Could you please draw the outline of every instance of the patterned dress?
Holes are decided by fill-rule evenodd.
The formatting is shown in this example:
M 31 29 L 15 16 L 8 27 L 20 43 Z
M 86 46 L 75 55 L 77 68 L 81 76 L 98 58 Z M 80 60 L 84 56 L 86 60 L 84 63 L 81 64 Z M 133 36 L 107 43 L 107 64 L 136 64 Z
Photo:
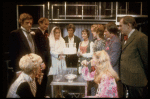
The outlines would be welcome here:
M 111 77 L 113 76 L 108 76 L 104 74 L 100 80 L 100 83 L 98 85 L 97 91 L 95 96 L 88 96 L 85 98 L 98 98 L 96 97 L 105 98 L 118 98 L 117 84 L 116 83 L 115 78 Z M 82 75 L 84 79 L 88 81 L 93 80 L 94 80 L 95 71 L 91 72 L 92 73 L 89 72 L 87 67 L 84 67 L 82 70 Z
M 101 39 L 102 40 L 95 40 L 93 47 L 93 52 L 95 52 L 100 51 L 105 49 L 105 40 Z
M 111 76 L 103 75 L 103 78 L 101 79 L 99 84 L 98 87 L 96 95 L 97 97 L 106 98 L 118 98 L 117 84 L 116 83 L 115 78 L 114 78 Z

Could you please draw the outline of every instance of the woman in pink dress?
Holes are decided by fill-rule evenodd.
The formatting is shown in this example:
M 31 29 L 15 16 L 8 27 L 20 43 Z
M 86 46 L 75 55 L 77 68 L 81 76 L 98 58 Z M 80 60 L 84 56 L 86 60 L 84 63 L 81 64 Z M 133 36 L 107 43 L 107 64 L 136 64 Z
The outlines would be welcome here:
M 118 94 L 116 81 L 120 80 L 119 79 L 118 75 L 113 69 L 110 63 L 110 59 L 106 51 L 102 50 L 102 51 L 95 52 L 93 55 L 93 59 L 96 61 L 95 64 L 96 62 L 95 69 L 96 67 L 95 71 L 91 72 L 92 73 L 87 72 L 87 69 L 89 68 L 85 67 L 82 70 L 83 75 L 82 73 L 83 76 L 84 74 L 84 78 L 89 79 L 94 78 L 95 83 L 99 84 L 98 85 L 97 91 L 95 96 L 86 96 L 89 97 L 93 97 L 98 98 L 96 97 L 105 98 L 118 98 Z M 86 63 L 88 62 L 82 62 L 82 63 L 87 65 Z

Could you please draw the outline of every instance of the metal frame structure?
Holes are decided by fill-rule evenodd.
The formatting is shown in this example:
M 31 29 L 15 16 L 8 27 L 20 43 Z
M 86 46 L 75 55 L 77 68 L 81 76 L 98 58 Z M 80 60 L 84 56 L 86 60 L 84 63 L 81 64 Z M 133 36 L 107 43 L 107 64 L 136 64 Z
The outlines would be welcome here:
M 99 23 L 100 20 L 102 22 L 100 23 L 106 24 L 106 22 L 110 21 L 114 21 L 115 23 L 115 19 L 103 19 L 101 18 L 106 18 L 115 17 L 112 15 L 113 11 L 112 9 L 105 9 L 107 10 L 111 10 L 111 15 L 107 16 L 108 15 L 101 15 L 101 2 L 98 2 L 98 6 L 95 1 L 95 5 L 79 4 L 67 4 L 66 2 L 63 4 L 52 4 L 51 7 L 52 5 L 51 10 L 51 18 L 48 19 L 52 21 L 49 23 L 60 24 L 68 23 L 72 23 L 79 24 L 77 23 L 83 24 L 90 24 Z M 66 7 L 63 9 L 65 9 L 64 12 L 65 14 L 63 15 L 59 15 L 59 17 L 64 17 L 64 19 L 57 18 L 57 19 L 55 18 L 54 20 L 53 15 L 53 10 L 54 6 L 62 6 Z M 83 14 L 84 12 L 84 7 L 87 7 L 85 6 L 91 7 L 91 6 L 95 7 L 95 15 L 85 15 Z M 66 9 L 66 8 L 70 6 L 75 6 L 76 8 L 76 15 L 66 15 Z M 82 13 L 81 15 L 78 15 L 78 7 L 81 6 L 82 8 Z M 81 17 L 81 19 L 67 19 L 67 17 Z M 86 18 L 89 17 L 93 17 L 96 19 L 84 19 L 86 16 Z M 113 8 L 113 2 L 111 2 L 111 8 Z M 58 14 L 60 13 L 58 12 L 57 12 Z M 64 21 L 66 22 L 61 22 Z M 99 15 L 98 13 L 99 11 Z M 82 20 L 82 23 L 81 22 Z
M 117 22 L 118 17 L 128 16 L 139 17 L 143 18 L 143 17 L 147 18 L 149 16 L 147 15 L 142 15 L 142 2 L 135 2 L 137 3 L 141 3 L 140 11 L 140 15 L 128 14 L 129 4 L 131 2 L 126 2 L 125 1 L 126 5 L 125 9 L 119 8 L 118 3 L 120 2 L 110 2 L 111 5 L 109 10 L 108 8 L 106 9 L 102 9 L 102 3 L 104 2 L 95 2 L 95 4 L 78 4 L 78 2 L 77 2 L 74 4 L 67 4 L 67 2 L 65 2 L 62 4 L 52 4 L 51 2 L 47 2 L 47 7 L 45 7 L 45 4 L 37 5 L 17 5 L 17 28 L 19 28 L 19 21 L 18 23 L 19 15 L 19 6 L 43 6 L 43 16 L 44 18 L 47 13 L 47 16 L 45 17 L 48 17 L 50 23 L 53 24 L 66 24 L 70 23 L 77 24 L 97 24 L 95 23 L 108 24 L 106 23 L 113 21 L 111 22 L 115 22 L 118 26 L 119 24 L 119 22 Z M 84 15 L 84 7 L 95 7 L 94 12 L 95 10 L 95 14 L 93 15 Z M 54 13 L 56 13 L 58 14 L 58 17 L 56 18 L 53 17 L 54 14 L 53 15 L 54 11 L 54 7 L 59 6 L 64 7 L 64 15 L 60 15 L 59 12 L 61 10 L 57 9 L 57 12 Z M 76 9 L 75 13 L 77 14 L 73 15 L 66 15 L 67 12 L 66 11 L 68 6 L 73 6 L 77 7 L 75 9 Z M 102 15 L 102 10 L 108 11 L 108 10 L 112 11 L 110 13 L 110 15 Z M 82 7 L 82 14 L 80 15 L 78 15 L 79 8 L 78 7 Z M 125 11 L 125 14 L 118 14 L 119 10 L 121 13 L 121 11 Z M 81 18 L 81 19 L 72 19 L 74 18 L 76 17 Z M 116 7 L 114 9 L 114 3 L 116 3 Z M 106 6 L 106 2 L 105 1 L 104 6 Z M 87 19 L 89 18 L 93 17 L 92 18 L 94 19 Z M 116 11 L 115 14 L 114 13 L 113 15 L 114 11 Z M 67 19 L 69 18 L 73 18 L 71 19 Z M 34 29 L 34 27 L 31 28 Z M 45 12 L 46 9 L 46 14 Z

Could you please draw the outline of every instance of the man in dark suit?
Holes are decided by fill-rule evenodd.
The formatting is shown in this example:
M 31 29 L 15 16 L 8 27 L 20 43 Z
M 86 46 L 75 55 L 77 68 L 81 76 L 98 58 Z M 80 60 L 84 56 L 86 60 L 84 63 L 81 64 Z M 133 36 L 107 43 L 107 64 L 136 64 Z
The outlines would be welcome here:
M 148 93 L 148 56 L 148 37 L 144 34 L 135 29 L 136 25 L 136 22 L 134 18 L 130 16 L 126 16 L 120 20 L 119 30 L 120 30 L 122 34 L 126 35 L 126 38 L 129 38 L 125 40 L 124 41 L 122 45 L 122 50 L 120 62 L 120 74 L 121 80 L 127 92 L 128 89 L 129 97 L 130 98 L 146 98 Z
M 33 20 L 32 16 L 26 13 L 24 13 L 20 15 L 19 22 L 21 24 L 21 28 L 17 30 L 12 31 L 10 34 L 10 52 L 11 66 L 13 67 L 14 73 L 14 78 L 16 78 L 16 74 L 19 70 L 20 72 L 19 63 L 20 58 L 26 54 L 34 53 L 38 53 L 37 52 L 36 44 L 34 42 L 33 35 L 30 34 L 31 30 L 30 30 L 32 26 Z
M 38 85 L 37 88 L 37 97 L 44 97 L 45 95 L 46 88 L 47 82 L 47 75 L 49 70 L 50 64 L 51 66 L 50 52 L 49 41 L 48 37 L 48 33 L 47 29 L 49 25 L 49 20 L 46 18 L 41 18 L 38 20 L 39 26 L 37 30 L 35 30 L 35 42 L 37 46 L 38 50 L 38 53 L 42 58 L 46 66 L 46 68 L 47 69 L 43 70 L 44 75 L 43 78 L 41 85 L 36 84 Z
M 74 35 L 75 30 L 75 26 L 73 24 L 69 24 L 67 27 L 68 34 L 69 35 L 64 38 L 66 44 L 67 43 L 76 43 L 76 46 L 78 52 L 79 44 L 81 42 L 80 38 Z M 77 67 L 78 58 L 77 54 L 73 54 L 75 55 L 69 55 L 66 57 L 66 61 L 67 67 L 71 67 L 70 64 L 72 64 L 72 67 Z

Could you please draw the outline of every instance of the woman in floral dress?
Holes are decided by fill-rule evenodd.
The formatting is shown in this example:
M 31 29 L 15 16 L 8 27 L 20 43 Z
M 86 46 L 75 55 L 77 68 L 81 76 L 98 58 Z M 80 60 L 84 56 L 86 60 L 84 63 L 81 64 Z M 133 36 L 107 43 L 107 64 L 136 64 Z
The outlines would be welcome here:
M 94 78 L 95 83 L 99 84 L 98 85 L 97 91 L 95 96 L 88 96 L 86 97 L 91 97 L 95 98 L 93 97 L 97 98 L 95 97 L 99 98 L 97 97 L 102 98 L 118 98 L 118 94 L 116 81 L 120 80 L 119 79 L 118 75 L 113 69 L 110 63 L 110 59 L 109 56 L 106 51 L 102 50 L 102 51 L 95 52 L 93 56 L 96 59 L 94 59 L 96 62 L 96 67 L 95 71 L 92 72 L 92 76 L 91 74 L 90 77 L 87 71 L 87 67 L 84 67 L 82 70 L 82 72 L 84 76 L 84 78 L 86 77 L 92 79 L 90 78 Z M 81 62 L 84 64 L 86 64 L 86 62 Z

